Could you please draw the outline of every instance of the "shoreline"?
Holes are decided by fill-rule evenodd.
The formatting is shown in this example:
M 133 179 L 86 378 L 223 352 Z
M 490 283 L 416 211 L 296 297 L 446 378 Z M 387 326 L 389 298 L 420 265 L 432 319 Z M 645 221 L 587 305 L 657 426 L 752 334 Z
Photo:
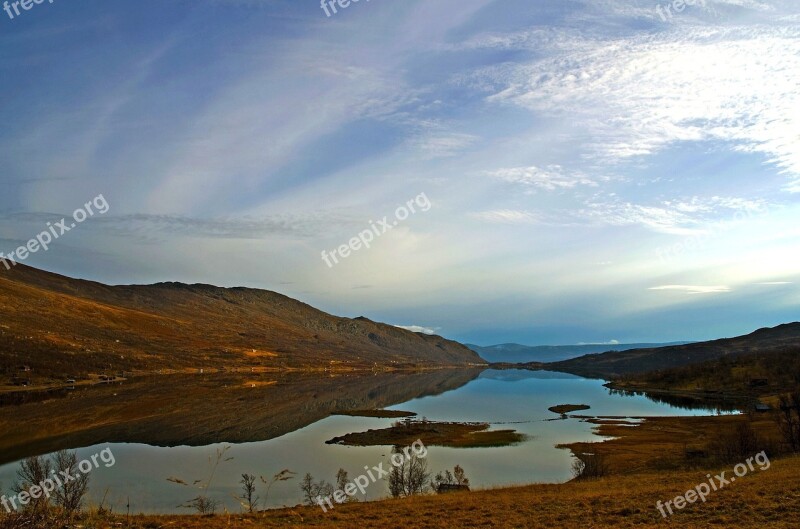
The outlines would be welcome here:
M 208 369 L 204 368 L 162 369 L 151 371 L 125 370 L 127 376 L 121 377 L 114 377 L 108 380 L 101 380 L 101 374 L 93 373 L 88 374 L 89 379 L 78 380 L 74 383 L 56 382 L 20 386 L 8 385 L 0 385 L 0 395 L 31 392 L 42 392 L 74 389 L 78 387 L 84 388 L 101 387 L 110 384 L 129 381 L 136 379 L 194 375 L 198 376 L 219 375 L 258 375 L 267 374 L 276 375 L 291 374 L 298 375 L 323 373 L 327 375 L 393 373 L 404 374 L 451 370 L 492 369 L 486 364 L 469 364 L 465 365 L 424 365 L 404 367 L 390 366 L 317 367 L 257 367 L 215 368 Z

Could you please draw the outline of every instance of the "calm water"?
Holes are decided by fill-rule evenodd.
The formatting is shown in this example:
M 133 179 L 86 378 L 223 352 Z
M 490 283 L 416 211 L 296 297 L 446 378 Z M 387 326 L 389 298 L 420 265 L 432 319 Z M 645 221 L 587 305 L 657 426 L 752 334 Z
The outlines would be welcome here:
M 516 446 L 497 448 L 459 449 L 428 447 L 428 469 L 434 473 L 461 464 L 474 487 L 481 487 L 538 482 L 563 482 L 570 479 L 571 457 L 569 451 L 554 448 L 560 443 L 601 439 L 592 433 L 592 425 L 577 419 L 560 420 L 546 408 L 560 404 L 588 404 L 592 409 L 581 413 L 588 415 L 653 416 L 709 414 L 715 410 L 703 409 L 691 410 L 653 401 L 643 396 L 611 395 L 600 380 L 591 380 L 560 373 L 488 370 L 460 387 L 437 395 L 417 398 L 389 408 L 410 411 L 432 420 L 491 422 L 495 429 L 513 428 L 530 436 L 529 440 Z M 155 447 L 142 444 L 106 444 L 78 449 L 79 458 L 86 458 L 108 446 L 112 449 L 116 462 L 110 469 L 102 465 L 91 473 L 92 502 L 98 502 L 103 495 L 116 512 L 124 512 L 128 499 L 133 513 L 187 512 L 178 505 L 197 495 L 198 491 L 166 481 L 173 476 L 188 482 L 208 478 L 211 468 L 209 461 L 219 447 L 230 446 L 226 456 L 234 459 L 219 464 L 209 494 L 234 511 L 241 510 L 233 496 L 239 493 L 239 480 L 244 472 L 268 477 L 285 468 L 298 473 L 294 480 L 273 485 L 268 502 L 270 506 L 294 505 L 302 501 L 298 483 L 306 472 L 332 483 L 339 467 L 347 470 L 352 478 L 362 473 L 364 465 L 374 466 L 388 459 L 390 447 L 348 447 L 324 444 L 326 440 L 342 434 L 390 426 L 393 420 L 332 416 L 295 431 L 267 441 L 231 445 L 217 444 L 201 447 Z M 18 464 L 0 466 L 0 483 L 7 494 Z M 371 484 L 365 499 L 376 499 L 388 495 L 385 482 Z M 264 497 L 264 486 L 259 483 L 259 494 Z

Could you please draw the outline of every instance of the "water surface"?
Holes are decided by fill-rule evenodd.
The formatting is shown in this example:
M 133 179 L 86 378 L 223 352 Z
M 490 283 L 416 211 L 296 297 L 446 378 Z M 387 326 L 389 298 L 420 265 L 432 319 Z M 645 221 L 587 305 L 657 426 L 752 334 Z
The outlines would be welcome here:
M 715 413 L 709 408 L 678 407 L 639 395 L 612 394 L 600 381 L 559 373 L 512 370 L 479 372 L 440 372 L 412 377 L 391 377 L 395 382 L 376 376 L 369 380 L 342 378 L 333 384 L 340 390 L 327 397 L 320 387 L 308 394 L 294 386 L 291 392 L 265 389 L 253 403 L 250 415 L 227 417 L 228 428 L 211 430 L 198 420 L 197 430 L 180 442 L 181 427 L 151 428 L 154 438 L 144 438 L 132 425 L 127 431 L 136 442 L 99 443 L 82 449 L 78 439 L 94 439 L 83 434 L 71 445 L 68 437 L 58 439 L 59 445 L 45 445 L 51 448 L 78 448 L 79 458 L 86 458 L 110 445 L 116 459 L 114 467 L 95 469 L 91 475 L 92 502 L 102 498 L 118 512 L 124 512 L 129 500 L 132 512 L 186 512 L 177 506 L 197 495 L 198 491 L 166 481 L 174 476 L 188 482 L 208 479 L 216 450 L 229 446 L 226 456 L 234 458 L 219 465 L 208 493 L 233 512 L 241 509 L 236 499 L 242 472 L 268 478 L 286 467 L 298 474 L 294 480 L 273 485 L 266 503 L 270 506 L 294 505 L 302 501 L 298 482 L 307 471 L 317 479 L 332 481 L 339 467 L 347 470 L 352 478 L 363 472 L 363 467 L 387 462 L 391 447 L 349 447 L 325 444 L 326 440 L 346 433 L 390 426 L 395 420 L 327 415 L 330 411 L 374 405 L 415 412 L 421 417 L 439 421 L 489 422 L 497 429 L 514 428 L 530 437 L 518 445 L 494 448 L 458 449 L 429 446 L 426 460 L 432 473 L 460 464 L 465 469 L 474 488 L 539 482 L 554 483 L 570 480 L 571 452 L 554 447 L 561 443 L 601 439 L 592 433 L 593 426 L 579 419 L 561 420 L 547 408 L 560 404 L 588 404 L 592 408 L 579 414 L 607 416 L 678 416 Z M 12 463 L 0 467 L 0 482 L 6 492 L 19 465 Z M 385 482 L 371 485 L 362 499 L 376 499 L 388 495 Z M 97 435 L 110 435 L 116 441 L 125 440 L 126 430 L 102 430 Z M 356 387 L 368 394 L 359 397 L 345 389 Z M 252 442 L 242 442 L 243 432 L 251 434 Z M 296 401 L 285 403 L 288 394 L 295 395 Z M 259 496 L 264 497 L 265 486 L 259 484 Z M 211 387 L 216 382 L 205 379 Z

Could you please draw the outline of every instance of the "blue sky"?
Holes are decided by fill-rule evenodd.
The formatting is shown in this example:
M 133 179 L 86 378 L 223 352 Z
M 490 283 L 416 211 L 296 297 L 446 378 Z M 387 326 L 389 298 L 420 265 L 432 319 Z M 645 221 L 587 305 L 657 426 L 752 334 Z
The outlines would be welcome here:
M 327 17 L 316 0 L 104 0 L 53 0 L 11 18 L 0 10 L 0 248 L 6 254 L 100 193 L 111 204 L 108 214 L 91 218 L 25 263 L 52 271 L 115 284 L 179 281 L 273 289 L 333 313 L 428 329 L 454 339 L 481 344 L 696 340 L 741 334 L 762 326 L 797 320 L 800 169 L 800 6 L 796 1 L 706 0 L 662 20 L 656 9 L 666 0 L 363 0 Z M 431 204 L 331 268 L 320 258 L 424 192 Z

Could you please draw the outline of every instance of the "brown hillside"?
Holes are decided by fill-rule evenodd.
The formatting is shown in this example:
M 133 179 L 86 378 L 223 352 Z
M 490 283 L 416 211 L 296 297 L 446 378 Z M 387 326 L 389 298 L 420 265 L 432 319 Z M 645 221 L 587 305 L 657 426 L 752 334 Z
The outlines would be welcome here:
M 639 373 L 670 369 L 705 362 L 723 357 L 774 352 L 790 349 L 800 344 L 800 323 L 790 323 L 771 328 L 760 329 L 748 335 L 705 342 L 648 349 L 639 349 L 624 351 L 612 351 L 600 354 L 587 355 L 566 361 L 544 364 L 546 369 L 571 373 L 589 377 L 610 378 Z
M 333 316 L 280 294 L 264 290 L 164 283 L 146 286 L 111 286 L 66 277 L 19 265 L 10 271 L 0 270 L 0 368 L 9 380 L 23 364 L 33 369 L 23 375 L 37 383 L 49 379 L 81 378 L 90 373 L 109 373 L 126 370 L 151 371 L 164 369 L 185 370 L 219 370 L 245 367 L 265 370 L 292 369 L 336 369 L 459 366 L 484 363 L 476 353 L 457 343 L 438 336 L 422 335 L 362 318 L 350 319 Z

